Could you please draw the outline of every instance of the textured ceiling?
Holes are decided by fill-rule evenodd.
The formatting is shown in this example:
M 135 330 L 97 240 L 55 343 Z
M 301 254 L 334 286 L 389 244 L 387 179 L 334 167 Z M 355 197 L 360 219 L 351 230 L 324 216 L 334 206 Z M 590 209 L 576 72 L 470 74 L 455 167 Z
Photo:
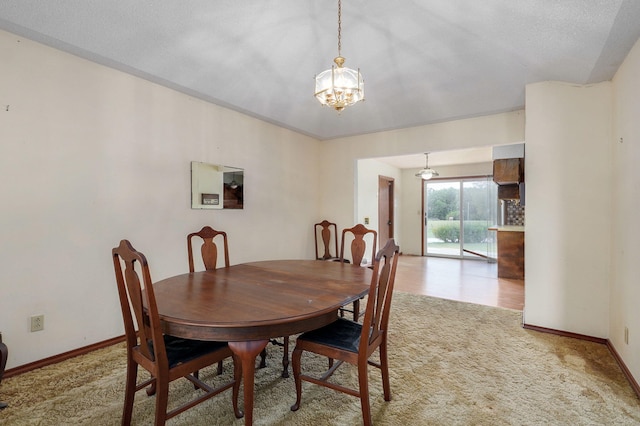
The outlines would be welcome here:
M 553 79 L 586 85 L 610 79 L 640 35 L 640 0 L 407 0 L 343 0 L 342 54 L 348 67 L 361 69 L 365 79 L 366 100 L 340 113 L 319 105 L 313 96 L 313 76 L 329 67 L 337 53 L 337 1 L 333 0 L 136 0 L 1 0 L 0 5 L 0 28 L 139 76 L 322 140 L 520 109 L 524 107 L 525 84 Z

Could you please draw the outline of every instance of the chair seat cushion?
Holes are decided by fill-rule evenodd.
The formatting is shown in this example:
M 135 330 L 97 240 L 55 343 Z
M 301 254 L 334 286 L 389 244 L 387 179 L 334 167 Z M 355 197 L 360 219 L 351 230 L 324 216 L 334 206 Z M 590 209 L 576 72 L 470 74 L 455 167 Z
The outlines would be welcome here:
M 357 353 L 358 351 L 362 329 L 362 325 L 348 319 L 343 318 L 339 318 L 336 321 L 321 328 L 308 332 L 302 334 L 297 340 L 304 340 L 329 346 L 351 352 Z
M 169 366 L 169 369 L 181 364 L 226 347 L 228 343 L 224 342 L 205 341 L 186 339 L 168 335 L 164 335 L 165 344 Z M 150 341 L 149 345 L 152 355 L 153 353 L 153 346 Z

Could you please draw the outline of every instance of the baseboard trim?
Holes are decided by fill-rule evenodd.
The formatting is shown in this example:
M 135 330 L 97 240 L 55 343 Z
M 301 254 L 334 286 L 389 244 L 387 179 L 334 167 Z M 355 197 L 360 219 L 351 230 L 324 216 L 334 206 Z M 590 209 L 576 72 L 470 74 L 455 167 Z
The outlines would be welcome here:
M 7 378 L 50 365 L 75 357 L 81 355 L 125 341 L 125 336 L 121 335 L 113 338 L 86 346 L 53 356 L 6 370 L 3 378 Z
M 618 363 L 627 379 L 640 400 L 640 386 L 631 373 L 609 339 L 606 344 L 608 348 Z
M 606 345 L 609 350 L 620 367 L 623 373 L 627 379 L 636 395 L 640 400 L 640 386 L 633 376 L 609 339 L 598 338 L 596 337 L 547 328 L 527 324 L 523 324 L 523 328 L 535 331 L 584 340 Z
M 531 325 L 524 323 L 523 328 L 527 329 L 561 336 L 566 337 L 574 338 L 593 342 L 601 344 L 606 344 L 608 339 L 598 338 L 591 336 L 568 332 L 560 330 Z

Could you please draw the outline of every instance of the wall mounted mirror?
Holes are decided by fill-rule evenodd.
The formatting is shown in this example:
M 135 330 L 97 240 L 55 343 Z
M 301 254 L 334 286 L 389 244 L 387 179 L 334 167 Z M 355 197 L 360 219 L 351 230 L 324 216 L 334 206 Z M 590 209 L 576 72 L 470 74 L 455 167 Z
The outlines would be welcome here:
M 193 161 L 191 164 L 191 205 L 192 209 L 243 209 L 244 169 Z

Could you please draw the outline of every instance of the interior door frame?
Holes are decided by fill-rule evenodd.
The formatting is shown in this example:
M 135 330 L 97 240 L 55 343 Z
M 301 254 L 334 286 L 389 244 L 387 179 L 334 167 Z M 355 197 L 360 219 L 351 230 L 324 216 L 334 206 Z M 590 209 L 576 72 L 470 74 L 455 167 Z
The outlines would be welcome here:
M 394 238 L 394 215 L 394 194 L 395 178 L 379 175 L 378 178 L 378 247 L 383 247 L 388 238 Z

